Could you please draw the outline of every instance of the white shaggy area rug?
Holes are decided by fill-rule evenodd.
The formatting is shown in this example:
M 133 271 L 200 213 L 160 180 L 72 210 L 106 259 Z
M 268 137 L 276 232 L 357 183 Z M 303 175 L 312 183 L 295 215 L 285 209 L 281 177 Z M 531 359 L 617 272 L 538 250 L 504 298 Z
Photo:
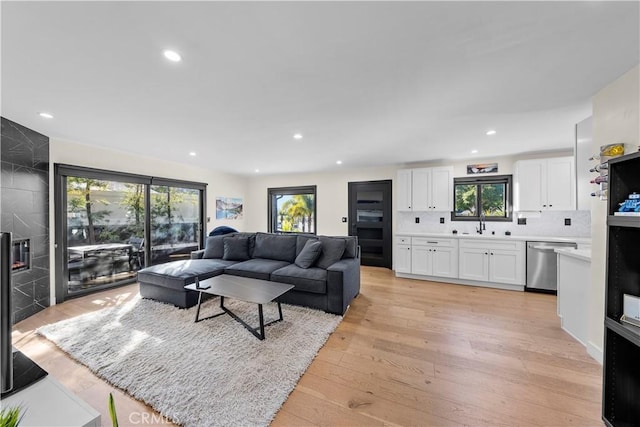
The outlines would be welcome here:
M 194 324 L 195 307 L 187 310 L 149 300 L 137 298 L 124 305 L 100 310 L 39 328 L 37 332 L 52 341 L 72 357 L 109 382 L 148 404 L 175 423 L 187 426 L 267 426 L 273 418 L 321 347 L 343 318 L 339 316 L 297 306 L 282 305 L 284 320 L 265 328 L 266 340 L 260 341 L 227 314 Z M 226 299 L 224 304 L 251 325 L 258 325 L 257 305 Z M 201 318 L 219 311 L 219 298 L 203 303 Z M 276 303 L 264 305 L 265 323 L 278 317 Z

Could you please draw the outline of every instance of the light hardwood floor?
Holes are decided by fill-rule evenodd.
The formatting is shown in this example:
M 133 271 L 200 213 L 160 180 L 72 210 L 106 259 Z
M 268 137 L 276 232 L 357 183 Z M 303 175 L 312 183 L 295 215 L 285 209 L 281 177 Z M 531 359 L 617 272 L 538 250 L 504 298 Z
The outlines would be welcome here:
M 273 421 L 273 426 L 332 425 L 371 426 L 376 425 L 473 426 L 601 426 L 601 366 L 588 355 L 584 347 L 560 329 L 554 296 L 395 278 L 390 270 L 363 266 L 361 292 L 334 333 L 323 347 Z M 74 392 L 102 413 L 103 424 L 108 425 L 107 398 L 109 392 L 114 392 L 121 425 L 169 425 L 144 404 L 129 397 L 92 374 L 33 331 L 39 326 L 127 301 L 137 293 L 136 284 L 62 303 L 36 315 L 14 326 L 14 344 Z

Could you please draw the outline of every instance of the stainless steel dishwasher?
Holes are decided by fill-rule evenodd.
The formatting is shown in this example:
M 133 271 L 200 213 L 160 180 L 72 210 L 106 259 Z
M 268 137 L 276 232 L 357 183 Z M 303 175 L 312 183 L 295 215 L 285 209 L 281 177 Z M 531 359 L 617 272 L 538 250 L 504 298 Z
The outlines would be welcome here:
M 553 251 L 558 248 L 577 248 L 577 243 L 563 243 L 535 241 L 527 241 L 526 268 L 526 285 L 525 290 L 530 291 L 553 293 L 557 293 L 557 254 Z

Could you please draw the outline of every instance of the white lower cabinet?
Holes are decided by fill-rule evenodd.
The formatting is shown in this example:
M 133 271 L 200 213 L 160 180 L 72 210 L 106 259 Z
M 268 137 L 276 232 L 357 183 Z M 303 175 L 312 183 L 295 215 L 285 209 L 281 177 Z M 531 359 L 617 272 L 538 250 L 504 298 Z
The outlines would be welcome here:
M 520 241 L 499 241 L 467 240 L 461 239 L 460 245 L 459 278 L 478 281 L 485 281 L 503 284 L 524 285 L 525 265 L 525 243 Z
M 439 239 L 417 238 L 412 238 L 411 263 L 411 274 L 453 278 L 457 277 L 458 269 L 458 249 L 457 240 L 453 239 Z
M 411 253 L 412 249 L 411 244 L 411 237 L 396 237 L 395 264 L 395 269 L 396 273 L 411 273 L 412 263 L 412 258 Z
M 464 279 L 482 281 L 489 281 L 489 275 L 488 250 L 480 248 L 468 248 L 460 247 L 459 268 L 459 278 Z
M 454 279 L 452 283 L 468 284 L 481 286 L 484 281 L 488 287 L 497 287 L 507 289 L 523 289 L 525 278 L 525 241 L 494 238 L 461 238 L 396 236 L 395 265 L 396 273 L 422 276 L 426 279 L 433 280 L 439 278 Z
M 525 261 L 524 250 L 509 250 L 491 249 L 489 257 L 489 280 L 493 282 L 511 284 L 524 284 Z

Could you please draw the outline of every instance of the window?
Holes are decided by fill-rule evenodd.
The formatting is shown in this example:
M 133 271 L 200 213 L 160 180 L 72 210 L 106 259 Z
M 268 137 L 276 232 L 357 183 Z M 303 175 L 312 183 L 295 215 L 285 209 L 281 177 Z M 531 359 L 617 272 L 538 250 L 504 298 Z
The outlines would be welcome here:
M 316 186 L 304 186 L 300 187 L 269 188 L 268 191 L 269 232 L 282 233 L 307 233 L 316 234 Z
M 497 176 L 472 178 L 454 178 L 454 210 L 452 213 L 452 220 L 478 220 L 482 214 L 487 221 L 512 221 L 512 175 L 502 175 Z

